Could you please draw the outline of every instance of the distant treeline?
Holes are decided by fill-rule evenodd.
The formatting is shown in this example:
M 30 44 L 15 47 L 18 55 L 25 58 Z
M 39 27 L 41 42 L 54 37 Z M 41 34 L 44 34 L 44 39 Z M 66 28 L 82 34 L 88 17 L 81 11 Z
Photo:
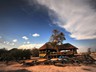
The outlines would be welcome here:
M 38 57 L 39 55 L 39 50 L 36 48 L 31 49 L 33 50 L 29 49 L 20 49 L 14 48 L 10 50 L 8 50 L 4 48 L 3 48 L 1 49 L 0 50 L 0 61 L 13 61 L 11 60 L 15 61 L 22 60 L 31 59 L 31 57 Z

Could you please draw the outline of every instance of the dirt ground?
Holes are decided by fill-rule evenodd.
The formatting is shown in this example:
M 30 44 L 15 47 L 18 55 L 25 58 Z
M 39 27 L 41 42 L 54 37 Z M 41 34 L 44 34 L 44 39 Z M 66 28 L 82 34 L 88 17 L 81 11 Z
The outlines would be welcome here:
M 70 65 L 64 65 L 63 67 L 59 66 L 49 65 L 43 65 L 29 66 L 24 66 L 21 64 L 13 62 L 9 63 L 9 65 L 7 65 L 2 62 L 0 62 L 0 72 L 96 72 L 96 64 L 95 66 L 93 65 L 86 66 L 84 65 L 76 65 L 78 66 Z

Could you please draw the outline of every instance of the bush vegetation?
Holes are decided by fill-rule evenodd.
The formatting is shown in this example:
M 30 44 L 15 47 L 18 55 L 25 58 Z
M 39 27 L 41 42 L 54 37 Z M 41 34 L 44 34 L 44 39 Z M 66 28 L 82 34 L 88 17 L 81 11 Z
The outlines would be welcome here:
M 39 50 L 36 48 L 31 49 L 33 50 L 29 49 L 23 49 L 13 48 L 10 50 L 8 50 L 4 48 L 3 48 L 1 49 L 0 50 L 0 61 L 15 61 L 22 60 L 31 59 L 31 57 L 38 57 L 39 55 Z

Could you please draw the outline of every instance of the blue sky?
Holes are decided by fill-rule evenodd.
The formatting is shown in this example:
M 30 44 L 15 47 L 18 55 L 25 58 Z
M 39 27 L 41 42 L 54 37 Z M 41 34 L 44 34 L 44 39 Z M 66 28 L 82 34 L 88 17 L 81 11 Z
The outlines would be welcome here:
M 90 0 L 84 0 L 86 1 L 80 0 L 72 0 L 74 1 L 68 0 L 69 1 L 65 0 L 27 0 L 0 0 L 0 48 L 2 48 L 4 47 L 8 49 L 22 47 L 35 47 L 35 46 L 39 47 L 43 45 L 44 43 L 48 42 L 51 35 L 53 29 L 57 29 L 65 34 L 66 40 L 65 39 L 64 43 L 70 43 L 79 48 L 80 51 L 86 51 L 88 47 L 89 48 L 92 48 L 94 51 L 96 47 L 96 23 L 95 19 L 96 17 L 96 12 L 95 5 L 96 7 L 96 2 L 90 2 Z

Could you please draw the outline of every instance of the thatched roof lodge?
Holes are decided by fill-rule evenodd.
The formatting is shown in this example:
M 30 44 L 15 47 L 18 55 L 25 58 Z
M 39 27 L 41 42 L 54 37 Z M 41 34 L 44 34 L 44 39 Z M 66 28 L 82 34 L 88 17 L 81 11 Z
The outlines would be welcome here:
M 77 53 L 77 50 L 78 48 L 69 43 L 67 43 L 60 45 L 55 45 L 57 46 L 52 45 L 49 41 L 48 43 L 46 43 L 42 46 L 39 48 L 39 52 L 40 52 L 39 56 L 48 57 L 49 56 L 54 57 L 58 56 L 57 57 L 61 55 L 65 56 L 65 55 L 69 56 L 73 55 Z

